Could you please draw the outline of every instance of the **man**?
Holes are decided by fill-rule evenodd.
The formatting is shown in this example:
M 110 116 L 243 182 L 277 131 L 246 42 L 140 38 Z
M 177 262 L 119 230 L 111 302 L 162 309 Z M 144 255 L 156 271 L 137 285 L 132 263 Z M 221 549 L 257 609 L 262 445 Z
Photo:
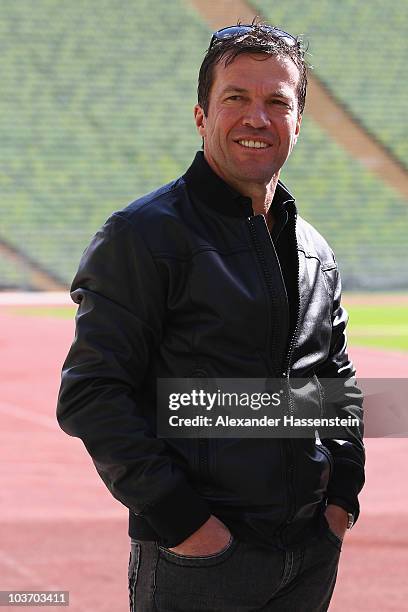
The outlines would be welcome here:
M 160 438 L 156 436 L 156 382 L 158 378 L 204 377 L 310 379 L 319 390 L 318 379 L 338 379 L 342 391 L 338 404 L 343 415 L 361 414 L 361 401 L 353 380 L 354 370 L 346 351 L 346 314 L 340 304 L 340 280 L 334 256 L 324 239 L 297 214 L 293 199 L 278 177 L 299 136 L 306 91 L 306 67 L 300 42 L 287 33 L 265 24 L 226 27 L 214 34 L 200 70 L 195 122 L 204 144 L 185 175 L 112 215 L 86 250 L 72 286 L 72 296 L 78 307 L 76 337 L 64 366 L 58 409 L 59 424 L 68 434 L 81 437 L 99 473 L 113 495 L 129 509 L 129 532 L 132 542 L 129 576 L 130 610 L 233 612 L 256 610 L 317 612 L 327 610 L 333 592 L 343 535 L 359 515 L 358 495 L 364 483 L 364 452 L 360 427 L 349 428 L 343 440 L 247 438 L 210 439 Z

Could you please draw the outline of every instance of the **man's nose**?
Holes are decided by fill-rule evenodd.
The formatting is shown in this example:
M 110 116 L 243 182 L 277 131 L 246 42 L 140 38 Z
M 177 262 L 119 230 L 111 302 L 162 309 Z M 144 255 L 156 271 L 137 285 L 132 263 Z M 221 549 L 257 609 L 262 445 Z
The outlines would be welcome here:
M 243 118 L 243 125 L 249 126 L 258 129 L 268 127 L 270 124 L 270 119 L 267 110 L 263 104 L 253 104 L 245 110 L 246 112 Z

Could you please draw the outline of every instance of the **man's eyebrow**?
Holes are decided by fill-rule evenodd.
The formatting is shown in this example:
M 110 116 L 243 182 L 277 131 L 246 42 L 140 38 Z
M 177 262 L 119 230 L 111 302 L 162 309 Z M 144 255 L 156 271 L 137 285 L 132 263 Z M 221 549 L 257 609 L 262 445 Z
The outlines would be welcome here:
M 222 94 L 232 91 L 240 93 L 246 93 L 249 91 L 246 89 L 238 86 L 232 85 L 228 85 L 222 90 Z
M 280 97 L 289 99 L 291 97 L 289 92 L 284 90 L 276 90 L 269 93 L 269 97 Z
M 229 92 L 248 93 L 247 89 L 238 86 L 232 85 L 228 85 L 222 90 L 221 95 L 223 95 Z M 292 98 L 291 97 L 289 92 L 284 90 L 275 90 L 267 93 L 267 97 L 278 97 L 288 99 Z

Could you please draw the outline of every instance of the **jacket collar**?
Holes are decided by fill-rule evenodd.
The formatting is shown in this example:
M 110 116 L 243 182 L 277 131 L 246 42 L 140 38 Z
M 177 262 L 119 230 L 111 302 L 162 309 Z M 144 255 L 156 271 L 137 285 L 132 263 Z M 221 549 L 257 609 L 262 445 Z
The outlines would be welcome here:
M 188 188 L 194 195 L 198 199 L 219 213 L 229 216 L 236 217 L 248 217 L 253 215 L 252 204 L 251 198 L 243 196 L 231 187 L 213 171 L 205 159 L 203 151 L 198 151 L 191 165 L 187 171 L 183 176 Z M 272 204 L 274 210 L 276 214 L 281 213 L 287 207 L 295 209 L 295 200 L 282 182 L 278 180 Z

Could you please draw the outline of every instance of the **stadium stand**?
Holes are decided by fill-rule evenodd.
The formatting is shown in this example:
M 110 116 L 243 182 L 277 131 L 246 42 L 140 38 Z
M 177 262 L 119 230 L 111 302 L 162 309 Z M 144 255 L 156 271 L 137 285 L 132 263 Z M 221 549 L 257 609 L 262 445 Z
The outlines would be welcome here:
M 331 0 L 321 0 L 317 3 L 305 3 L 301 0 L 290 0 L 286 2 L 277 2 L 273 0 L 263 0 L 250 3 L 273 23 L 282 23 L 291 31 L 301 34 L 311 43 L 309 60 L 320 78 L 324 81 L 336 98 L 344 104 L 359 121 L 404 163 L 408 164 L 408 124 L 402 120 L 406 107 L 406 93 L 408 44 L 407 40 L 408 16 L 407 6 L 405 0 L 396 0 L 391 3 L 385 3 L 381 0 L 362 2 L 358 0 L 343 0 L 339 2 Z
M 368 132 L 381 142 L 405 165 L 408 160 L 408 125 L 402 120 L 406 103 L 406 72 L 407 40 L 405 34 L 408 23 L 405 1 L 399 0 L 387 6 L 380 0 L 363 3 L 353 0 L 346 0 L 340 3 L 329 0 L 306 4 L 300 0 L 277 3 L 270 0 L 251 3 L 271 22 L 302 36 L 305 42 L 310 44 L 308 60 L 317 74 L 336 98 Z M 312 221 L 329 239 L 337 254 L 343 274 L 345 288 L 351 289 L 402 289 L 408 287 L 408 277 L 399 264 L 407 257 L 408 203 L 325 138 L 314 123 L 307 131 L 303 128 L 301 148 L 283 173 L 289 184 L 296 186 L 296 196 L 302 204 L 302 214 Z M 363 279 L 359 270 L 363 262 L 369 273 L 369 281 Z M 314 202 L 310 197 L 311 193 L 319 194 Z
M 0 287 L 35 288 L 23 258 L 34 260 L 55 279 L 68 286 L 83 251 L 90 238 L 112 210 L 182 173 L 201 144 L 193 125 L 192 108 L 196 100 L 196 74 L 211 32 L 194 10 L 181 0 L 138 0 L 137 4 L 122 0 L 85 0 L 80 3 L 55 2 L 51 0 L 23 0 L 3 3 L 0 19 L 0 42 L 2 71 L 1 122 L 0 236 L 21 255 L 20 261 L 2 254 L 0 258 Z M 298 200 L 302 214 L 324 232 L 335 249 L 347 289 L 397 289 L 407 287 L 408 270 L 399 264 L 406 255 L 408 208 L 405 201 L 346 154 L 306 116 L 297 149 L 282 176 Z M 403 68 L 402 47 L 404 43 L 401 0 L 383 8 L 377 0 L 370 3 L 369 10 L 355 1 L 301 5 L 299 0 L 289 0 L 277 6 L 269 0 L 258 4 L 271 21 L 310 40 L 311 61 L 317 73 L 360 122 L 402 160 L 406 161 L 406 138 L 403 133 L 402 108 L 406 94 L 406 81 L 398 77 Z M 377 42 L 381 22 L 381 46 Z M 370 40 L 375 52 L 370 59 Z

